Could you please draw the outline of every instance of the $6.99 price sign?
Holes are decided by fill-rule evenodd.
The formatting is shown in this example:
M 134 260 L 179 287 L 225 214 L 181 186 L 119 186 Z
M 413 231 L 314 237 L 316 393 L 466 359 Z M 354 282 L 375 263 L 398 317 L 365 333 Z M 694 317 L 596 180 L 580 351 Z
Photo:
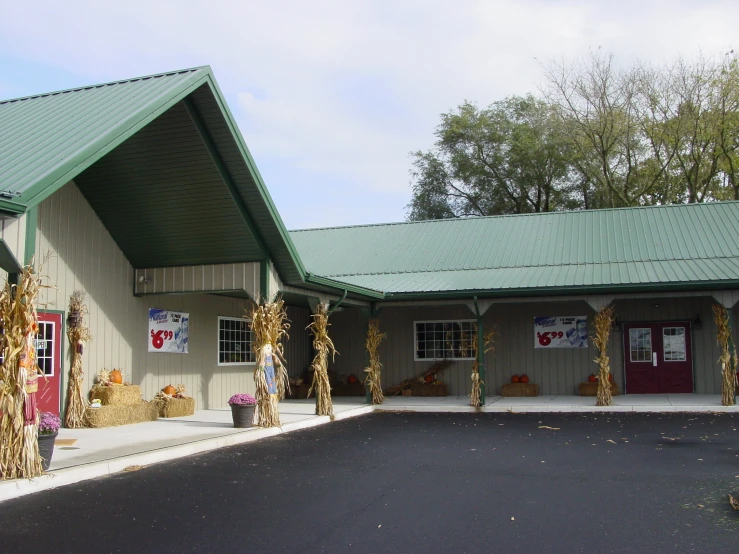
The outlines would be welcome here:
M 154 348 L 158 350 L 162 348 L 164 344 L 165 340 L 172 340 L 174 335 L 173 331 L 162 330 L 156 331 L 152 329 L 150 332 L 151 339 L 151 343 Z
M 155 352 L 188 353 L 188 348 L 189 314 L 157 309 L 149 309 L 149 325 L 148 352 Z

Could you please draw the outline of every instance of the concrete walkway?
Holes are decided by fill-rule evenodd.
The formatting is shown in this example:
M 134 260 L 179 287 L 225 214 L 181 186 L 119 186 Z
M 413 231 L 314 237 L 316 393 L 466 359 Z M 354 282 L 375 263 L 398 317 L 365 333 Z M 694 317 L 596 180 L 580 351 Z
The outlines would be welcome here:
M 101 429 L 62 429 L 58 437 L 49 473 L 33 480 L 0 481 L 0 502 L 7 499 L 122 471 L 133 466 L 143 466 L 212 450 L 331 422 L 329 417 L 314 416 L 315 400 L 287 400 L 280 405 L 282 429 L 233 429 L 230 408 L 197 411 L 193 416 Z M 565 396 L 542 396 L 531 398 L 488 397 L 486 406 L 480 409 L 470 407 L 468 397 L 388 397 L 381 406 L 367 406 L 362 397 L 338 397 L 333 399 L 336 420 L 378 411 L 521 413 L 536 412 L 738 412 L 739 406 L 724 407 L 720 405 L 720 395 L 627 395 L 614 397 L 614 407 L 595 407 L 595 397 Z

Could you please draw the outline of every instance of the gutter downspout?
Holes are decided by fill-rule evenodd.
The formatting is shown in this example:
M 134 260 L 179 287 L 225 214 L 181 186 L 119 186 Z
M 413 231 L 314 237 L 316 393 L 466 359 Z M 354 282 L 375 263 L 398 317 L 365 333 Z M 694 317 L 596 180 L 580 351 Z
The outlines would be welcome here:
M 327 315 L 329 316 L 333 313 L 336 308 L 338 308 L 347 296 L 348 292 L 349 291 L 345 289 L 342 297 L 335 306 L 330 309 Z
M 485 392 L 486 387 L 485 382 L 484 348 L 484 333 L 482 315 L 481 317 L 477 296 L 473 297 L 477 319 L 477 353 L 478 371 L 480 379 L 480 395 L 481 405 L 484 406 L 486 397 Z

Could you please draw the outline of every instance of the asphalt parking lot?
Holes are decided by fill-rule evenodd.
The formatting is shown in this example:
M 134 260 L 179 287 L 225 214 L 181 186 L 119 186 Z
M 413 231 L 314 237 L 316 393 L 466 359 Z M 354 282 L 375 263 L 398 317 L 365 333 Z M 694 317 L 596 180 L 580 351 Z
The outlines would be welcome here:
M 736 552 L 739 544 L 739 513 L 729 508 L 727 493 L 739 494 L 739 414 L 439 414 L 378 412 L 369 415 L 81 483 L 0 503 L 0 544 L 4 552 L 498 552 Z

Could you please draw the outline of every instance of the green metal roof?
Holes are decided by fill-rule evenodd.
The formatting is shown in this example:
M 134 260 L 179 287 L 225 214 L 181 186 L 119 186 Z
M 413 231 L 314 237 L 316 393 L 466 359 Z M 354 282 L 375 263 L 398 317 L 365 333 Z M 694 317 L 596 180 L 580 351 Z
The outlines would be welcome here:
M 348 289 L 356 296 L 380 297 L 379 293 L 307 274 L 213 76 L 210 67 L 200 67 L 4 101 L 0 101 L 0 211 L 20 214 L 35 206 L 73 179 L 135 268 L 263 260 L 266 249 L 283 282 L 329 292 Z
M 570 291 L 609 291 L 679 287 L 739 286 L 739 202 L 727 202 L 473 218 L 292 231 L 291 236 L 308 270 L 324 276 L 387 293 L 388 298 L 405 296 L 433 296 L 442 293 L 477 293 L 491 295 L 537 294 Z

